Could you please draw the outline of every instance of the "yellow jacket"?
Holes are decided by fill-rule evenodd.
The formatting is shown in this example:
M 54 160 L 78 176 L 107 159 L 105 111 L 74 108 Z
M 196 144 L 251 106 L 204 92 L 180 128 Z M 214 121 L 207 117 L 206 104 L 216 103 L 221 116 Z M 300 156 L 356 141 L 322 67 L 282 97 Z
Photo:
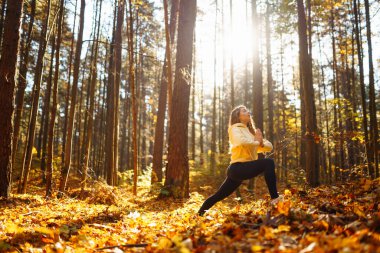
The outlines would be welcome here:
M 244 162 L 256 160 L 258 157 L 257 153 L 260 153 L 272 151 L 273 146 L 268 140 L 264 139 L 263 144 L 265 145 L 261 148 L 259 141 L 256 141 L 254 135 L 252 135 L 247 126 L 241 123 L 236 123 L 229 127 L 228 131 L 229 135 L 230 149 L 231 156 L 231 160 L 230 164 L 238 162 Z

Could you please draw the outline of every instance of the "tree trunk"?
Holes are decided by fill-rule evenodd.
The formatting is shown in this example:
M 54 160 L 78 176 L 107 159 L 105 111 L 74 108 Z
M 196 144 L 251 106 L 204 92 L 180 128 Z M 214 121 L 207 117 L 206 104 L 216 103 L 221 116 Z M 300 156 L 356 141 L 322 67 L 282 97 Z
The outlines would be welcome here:
M 367 173 L 371 173 L 369 172 L 374 169 L 370 167 L 372 166 L 374 160 L 373 153 L 370 152 L 369 138 L 368 133 L 368 128 L 366 99 L 366 95 L 364 79 L 364 69 L 363 64 L 362 49 L 360 37 L 360 29 L 359 24 L 360 26 L 359 17 L 359 13 L 358 9 L 357 4 L 359 1 L 355 0 L 353 1 L 354 5 L 355 27 L 355 38 L 357 46 L 358 62 L 359 66 L 360 84 L 361 95 L 362 109 L 362 121 L 364 133 L 364 137 L 366 148 L 366 153 L 368 162 Z
M 297 0 L 298 20 L 299 43 L 300 49 L 301 84 L 304 89 L 305 99 L 304 97 L 305 105 L 305 114 L 306 132 L 305 136 L 306 142 L 306 172 L 307 182 L 313 187 L 319 186 L 319 164 L 318 145 L 315 141 L 314 138 L 318 136 L 315 105 L 314 102 L 314 93 L 312 75 L 312 67 L 310 55 L 308 53 L 308 47 L 306 29 L 306 21 L 303 0 Z
M 137 187 L 138 165 L 138 158 L 137 135 L 137 106 L 136 95 L 135 82 L 134 59 L 134 40 L 133 36 L 134 32 L 133 19 L 132 0 L 129 0 L 129 38 L 128 48 L 129 50 L 129 75 L 131 88 L 132 98 L 132 109 L 133 131 L 132 135 L 133 145 L 133 169 L 134 173 L 133 180 L 133 194 L 137 196 Z
M 196 123 L 195 117 L 196 113 L 195 108 L 195 97 L 196 97 L 195 93 L 196 87 L 196 75 L 195 77 L 196 69 L 196 49 L 195 47 L 196 43 L 196 39 L 194 34 L 194 46 L 193 69 L 192 78 L 191 97 L 191 154 L 193 162 L 195 162 L 196 156 L 196 132 L 195 125 L 196 127 L 195 121 Z
M 65 190 L 66 185 L 69 172 L 71 164 L 71 155 L 73 134 L 74 118 L 75 113 L 77 92 L 78 88 L 79 76 L 79 70 L 81 58 L 82 44 L 83 40 L 84 20 L 85 4 L 85 0 L 81 0 L 80 17 L 79 28 L 75 54 L 73 74 L 73 85 L 71 91 L 70 112 L 69 112 L 65 148 L 65 154 L 64 165 L 61 171 L 61 175 L 59 189 L 59 193 L 58 197 L 61 197 Z
M 283 57 L 284 53 L 283 46 L 283 42 L 282 33 L 280 34 L 281 48 L 280 58 L 281 66 L 281 78 L 282 96 L 281 100 L 282 112 L 282 131 L 281 135 L 285 137 L 281 140 L 285 141 L 281 154 L 281 163 L 283 174 L 283 179 L 286 184 L 288 183 L 287 178 L 288 180 L 287 173 L 287 163 L 288 165 L 287 156 L 287 139 L 286 118 L 287 120 L 286 113 L 286 103 L 285 105 L 286 100 L 286 96 L 284 80 L 284 70 Z
M 332 6 L 331 13 L 331 30 L 332 36 L 331 34 L 332 42 L 333 64 L 332 68 L 333 74 L 332 81 L 332 87 L 334 99 L 334 101 L 337 101 L 337 79 L 338 81 L 337 75 L 338 71 L 337 70 L 336 49 L 335 36 L 335 19 L 334 10 Z M 335 139 L 334 144 L 334 180 L 338 182 L 340 175 L 340 171 L 339 153 L 338 146 Z M 338 129 L 338 114 L 337 107 L 334 103 L 333 108 L 333 125 L 334 133 L 337 133 Z
M 68 64 L 69 64 L 68 69 L 68 79 L 66 95 L 65 100 L 65 107 L 63 132 L 62 145 L 62 158 L 61 156 L 62 162 L 62 166 L 64 166 L 66 140 L 68 120 L 69 110 L 70 93 L 71 77 L 72 61 L 74 49 L 74 36 L 72 36 L 70 50 Z M 78 15 L 77 14 L 77 6 L 78 0 L 75 0 L 74 16 Z M 76 27 L 76 18 L 74 18 L 73 26 L 72 31 L 74 31 Z
M 255 124 L 256 127 L 263 130 L 263 93 L 262 74 L 259 51 L 260 38 L 258 29 L 259 25 L 259 21 L 257 11 L 257 7 L 256 0 L 252 0 L 252 13 L 253 33 L 254 39 L 255 37 L 253 52 L 253 99 L 252 103 L 253 107 L 252 111 Z
M 49 71 L 49 75 L 48 79 L 47 86 L 45 93 L 43 108 L 43 115 L 41 123 L 40 132 L 40 137 L 39 141 L 43 142 L 38 144 L 41 148 L 42 155 L 41 160 L 42 182 L 42 183 L 46 184 L 46 160 L 47 150 L 46 150 L 48 138 L 49 116 L 50 100 L 53 80 L 53 68 L 55 49 L 56 45 L 55 38 L 55 34 L 53 34 L 52 45 L 50 64 Z
M 266 27 L 265 25 L 266 31 L 266 44 L 267 66 L 267 76 L 268 88 L 267 86 L 268 92 L 268 132 L 266 135 L 268 139 L 275 143 L 274 136 L 274 132 L 273 113 L 274 109 L 273 105 L 274 101 L 273 88 L 272 71 L 271 52 L 271 37 L 270 16 L 270 6 L 268 1 L 267 0 L 266 6 L 267 10 L 266 11 Z
M 100 25 L 102 6 L 102 1 L 100 1 L 99 17 L 97 18 L 96 25 L 95 30 L 96 28 L 96 35 L 94 35 L 95 41 L 94 52 L 94 56 L 92 57 L 91 68 L 91 82 L 89 83 L 90 87 L 89 92 L 89 107 L 87 117 L 87 125 L 85 129 L 87 133 L 84 140 L 83 149 L 83 159 L 81 165 L 82 178 L 81 187 L 81 191 L 82 197 L 86 186 L 88 174 L 88 167 L 90 151 L 91 143 L 93 134 L 94 122 L 94 116 L 95 96 L 95 92 L 97 80 L 97 70 L 98 48 L 98 43 L 100 31 Z
M 2 114 L 2 119 L 0 122 L 0 197 L 9 198 L 11 189 L 12 163 L 12 148 L 13 126 L 12 120 L 13 118 L 14 106 L 13 97 L 15 90 L 15 77 L 17 61 L 17 57 L 19 42 L 19 32 L 23 2 L 23 0 L 7 0 L 7 14 L 4 23 L 4 32 L 0 65 L 0 107 Z
M 199 101 L 200 101 L 199 123 L 200 131 L 199 145 L 200 151 L 200 165 L 203 166 L 204 164 L 204 140 L 203 127 L 204 109 L 204 89 L 203 70 L 201 65 L 201 82 L 200 97 Z
M 13 150 L 12 157 L 12 164 L 14 164 L 15 158 L 17 151 L 18 142 L 21 120 L 24 103 L 24 98 L 26 86 L 26 77 L 28 68 L 29 58 L 29 54 L 31 46 L 32 34 L 33 26 L 35 18 L 36 0 L 32 0 L 30 3 L 31 8 L 30 19 L 28 25 L 27 37 L 24 45 L 21 45 L 21 50 L 22 56 L 20 62 L 20 67 L 18 80 L 18 84 L 16 98 L 16 106 L 14 122 Z M 5 0 L 2 2 L 5 3 Z
M 169 193 L 168 195 L 177 198 L 183 198 L 189 196 L 188 181 L 189 168 L 188 161 L 188 124 L 189 104 L 192 63 L 193 43 L 194 30 L 196 15 L 196 0 L 180 1 L 178 33 L 177 50 L 176 65 L 175 84 L 173 94 L 172 112 L 170 118 L 170 131 L 168 145 L 168 164 L 165 185 Z
M 215 173 L 216 161 L 216 156 L 215 158 L 216 152 L 216 116 L 217 118 L 216 109 L 216 100 L 217 96 L 216 91 L 217 91 L 216 82 L 217 77 L 216 74 L 216 62 L 217 64 L 216 57 L 216 50 L 217 30 L 217 21 L 218 5 L 218 1 L 216 0 L 215 3 L 215 14 L 214 35 L 214 79 L 213 96 L 213 100 L 212 105 L 213 103 L 212 112 L 212 132 L 211 143 L 210 166 L 210 170 L 212 175 L 216 174 Z
M 47 155 L 46 174 L 46 197 L 50 197 L 52 193 L 52 186 L 53 164 L 53 145 L 54 131 L 56 115 L 57 107 L 58 85 L 59 74 L 60 58 L 60 50 L 62 38 L 62 29 L 64 10 L 65 0 L 60 0 L 59 10 L 59 14 L 57 26 L 58 26 L 56 46 L 55 59 L 55 69 L 54 82 L 52 92 L 52 96 L 53 102 L 52 100 L 51 114 L 48 131 Z
M 118 4 L 117 17 L 117 21 L 115 35 L 115 94 L 115 114 L 114 118 L 115 122 L 114 139 L 114 144 L 113 142 L 114 148 L 114 184 L 117 185 L 117 173 L 119 169 L 118 160 L 119 127 L 119 98 L 121 77 L 122 49 L 122 32 L 124 17 L 125 4 L 125 0 L 120 0 Z
M 4 20 L 5 16 L 6 8 L 6 2 L 7 2 L 6 0 L 2 0 L 1 6 L 0 23 L 0 45 L 2 45 L 3 37 Z
M 370 137 L 369 135 L 370 145 L 369 143 L 370 151 L 373 155 L 373 164 L 369 164 L 369 173 L 372 179 L 379 177 L 379 156 L 378 152 L 379 148 L 379 138 L 377 121 L 376 100 L 376 92 L 375 88 L 373 59 L 372 48 L 371 22 L 370 17 L 369 2 L 368 0 L 364 0 L 365 5 L 367 41 L 368 47 L 369 74 L 369 103 L 370 125 Z
M 249 97 L 250 91 L 249 93 L 248 75 L 248 54 L 245 55 L 244 74 L 244 95 L 243 104 L 248 108 L 250 108 L 249 104 Z M 249 26 L 248 21 L 248 0 L 246 0 L 245 5 L 246 3 L 245 10 L 245 24 L 247 27 Z
M 179 0 L 173 0 L 172 2 L 170 14 L 170 26 L 166 28 L 166 47 L 166 51 L 164 64 L 162 72 L 162 77 L 160 87 L 157 116 L 157 120 L 155 128 L 155 136 L 153 156 L 153 165 L 151 181 L 152 183 L 157 181 L 161 182 L 163 178 L 162 165 L 163 165 L 162 158 L 163 153 L 164 133 L 164 128 L 166 109 L 166 102 L 169 91 L 172 91 L 168 87 L 169 78 L 171 79 L 172 74 L 171 67 L 171 57 L 169 57 L 171 51 L 170 48 L 174 43 L 176 27 L 178 10 L 179 4 Z M 165 19 L 167 19 L 167 14 L 165 14 Z M 165 23 L 166 27 L 168 25 L 166 21 Z M 169 66 L 169 61 L 170 63 L 170 69 Z M 165 5 L 166 0 L 164 2 Z M 168 109 L 170 108 L 168 105 Z
M 29 132 L 27 140 L 27 145 L 25 151 L 26 152 L 22 167 L 22 182 L 21 189 L 20 193 L 26 193 L 27 182 L 32 161 L 32 152 L 34 144 L 36 123 L 38 111 L 39 103 L 40 90 L 42 79 L 43 64 L 43 60 L 46 49 L 48 39 L 47 36 L 47 31 L 49 23 L 49 18 L 51 6 L 51 2 L 52 1 L 48 0 L 47 5 L 45 11 L 46 15 L 46 19 L 44 21 L 40 37 L 38 54 L 37 58 L 36 69 L 34 77 L 32 107 L 29 122 Z
M 139 76 L 141 91 L 141 95 L 140 104 L 141 102 L 140 111 L 140 118 L 141 126 L 139 130 L 142 132 L 141 139 L 141 145 L 140 143 L 141 150 L 140 154 L 141 160 L 140 164 L 141 170 L 142 172 L 146 171 L 147 159 L 146 154 L 147 156 L 146 147 L 147 149 L 146 140 L 146 134 L 147 136 L 146 129 L 147 129 L 146 122 L 146 109 L 147 111 L 145 100 L 146 93 L 146 89 L 144 81 L 144 57 L 140 56 L 140 67 Z M 141 42 L 142 38 L 140 38 L 140 50 L 138 51 L 141 51 Z
M 252 109 L 253 119 L 256 127 L 263 131 L 263 110 L 264 112 L 263 103 L 263 92 L 262 73 L 259 50 L 260 41 L 259 28 L 259 21 L 257 11 L 257 0 L 252 0 L 252 15 L 253 31 L 253 35 L 255 39 L 253 47 L 253 73 L 252 71 L 253 79 L 253 85 L 252 90 L 253 94 L 252 99 Z M 249 180 L 248 188 L 251 192 L 254 189 L 255 179 Z M 258 157 L 260 159 L 264 157 L 260 153 Z
M 234 86 L 234 71 L 233 52 L 233 45 L 231 45 L 230 52 L 230 75 L 231 97 L 231 108 L 233 108 L 235 107 L 235 103 Z M 232 0 L 230 0 L 230 36 L 232 36 L 233 26 L 233 9 Z
M 114 60 L 115 52 L 114 46 L 115 42 L 115 31 L 116 21 L 117 5 L 115 4 L 113 25 L 112 32 L 112 42 L 110 46 L 110 50 L 108 72 L 107 100 L 106 126 L 106 132 L 105 155 L 105 170 L 107 177 L 107 182 L 110 186 L 115 184 L 113 174 L 115 162 L 114 164 L 114 146 L 113 146 L 115 130 L 115 84 L 115 64 Z

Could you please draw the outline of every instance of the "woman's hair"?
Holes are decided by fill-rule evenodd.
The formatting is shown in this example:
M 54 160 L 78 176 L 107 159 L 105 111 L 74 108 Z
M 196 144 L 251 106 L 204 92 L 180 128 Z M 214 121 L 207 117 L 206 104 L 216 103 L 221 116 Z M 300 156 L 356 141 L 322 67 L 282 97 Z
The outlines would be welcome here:
M 242 105 L 240 105 L 236 107 L 231 111 L 229 122 L 229 126 L 233 126 L 232 125 L 237 123 L 241 123 L 240 120 L 239 115 L 240 117 L 240 110 L 244 108 L 245 109 L 247 109 L 246 106 Z M 247 126 L 250 132 L 254 135 L 255 133 L 255 125 L 253 120 L 251 116 L 251 121 L 249 122 Z

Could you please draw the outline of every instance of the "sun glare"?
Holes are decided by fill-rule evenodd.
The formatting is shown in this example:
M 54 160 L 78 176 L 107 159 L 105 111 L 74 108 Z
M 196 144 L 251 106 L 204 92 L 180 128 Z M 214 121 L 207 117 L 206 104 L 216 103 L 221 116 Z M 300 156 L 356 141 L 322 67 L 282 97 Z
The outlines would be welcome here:
M 214 82 L 214 68 L 216 68 L 216 81 L 217 85 L 221 85 L 223 81 L 223 60 L 226 73 L 230 73 L 231 59 L 232 56 L 233 67 L 236 72 L 242 72 L 247 61 L 249 63 L 252 56 L 252 50 L 254 46 L 252 37 L 251 6 L 248 2 L 248 12 L 245 0 L 233 0 L 232 25 L 231 25 L 229 1 L 224 1 L 224 6 L 221 6 L 221 1 L 218 1 L 218 6 L 216 36 L 216 50 L 215 47 L 215 1 L 205 1 L 199 2 L 199 7 L 202 11 L 197 19 L 196 34 L 196 55 L 198 63 L 197 65 L 198 81 L 203 82 L 205 89 L 212 89 Z M 216 52 L 216 66 L 214 63 L 214 58 Z M 221 16 L 224 12 L 224 18 Z

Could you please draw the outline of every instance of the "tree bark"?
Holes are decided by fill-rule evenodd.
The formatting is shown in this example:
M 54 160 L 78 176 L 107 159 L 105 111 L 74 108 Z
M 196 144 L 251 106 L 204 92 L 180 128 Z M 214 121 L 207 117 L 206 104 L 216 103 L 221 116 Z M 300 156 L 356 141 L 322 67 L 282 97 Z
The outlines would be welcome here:
M 372 179 L 379 177 L 379 156 L 378 152 L 379 148 L 379 141 L 378 126 L 376 106 L 376 92 L 375 88 L 373 59 L 372 46 L 371 23 L 370 17 L 369 2 L 368 0 L 364 0 L 365 5 L 366 21 L 367 42 L 368 46 L 369 76 L 369 103 L 370 125 L 370 139 L 369 137 L 370 142 L 369 146 L 371 151 L 373 155 L 373 164 L 369 164 L 369 173 Z
M 267 9 L 265 26 L 266 30 L 266 44 L 267 66 L 267 78 L 268 100 L 268 132 L 266 135 L 268 139 L 275 143 L 274 136 L 274 125 L 273 114 L 274 108 L 273 104 L 274 102 L 273 87 L 272 72 L 271 51 L 271 37 L 270 16 L 270 6 L 268 1 L 267 0 L 266 7 Z
M 252 103 L 253 107 L 252 111 L 255 124 L 256 127 L 263 130 L 263 93 L 262 74 L 259 51 L 260 38 L 258 29 L 259 25 L 259 21 L 257 11 L 257 7 L 256 0 L 252 0 L 252 13 L 253 33 L 254 39 L 255 37 L 253 52 L 253 99 Z
M 42 155 L 41 158 L 42 183 L 46 184 L 46 160 L 47 150 L 46 150 L 48 138 L 49 117 L 49 113 L 51 94 L 53 80 L 53 68 L 54 58 L 56 47 L 55 34 L 53 34 L 52 45 L 50 64 L 49 71 L 49 75 L 46 88 L 43 107 L 43 116 L 41 122 L 39 142 L 43 142 L 38 144 L 41 148 Z
M 2 45 L 3 37 L 4 20 L 5 16 L 6 8 L 6 2 L 7 2 L 6 0 L 2 0 L 1 8 L 0 21 L 0 45 Z
M 121 74 L 122 52 L 122 32 L 124 17 L 125 4 L 125 0 L 119 0 L 117 14 L 117 19 L 115 35 L 115 94 L 115 114 L 114 118 L 115 122 L 114 139 L 114 184 L 117 185 L 117 173 L 119 169 L 118 160 L 119 127 L 119 96 L 120 92 Z
M 67 130 L 66 140 L 65 147 L 65 154 L 64 165 L 61 171 L 61 174 L 58 197 L 61 197 L 65 190 L 66 185 L 71 164 L 71 159 L 72 143 L 73 135 L 74 117 L 75 113 L 77 92 L 78 88 L 79 76 L 79 70 L 81 57 L 83 37 L 84 24 L 85 0 L 81 0 L 80 16 L 78 36 L 77 41 L 74 61 L 73 78 L 73 85 L 71 90 L 70 113 L 69 111 Z
M 60 0 L 59 10 L 59 14 L 57 26 L 58 26 L 55 56 L 55 65 L 54 82 L 52 92 L 52 103 L 50 120 L 48 130 L 47 154 L 46 173 L 46 197 L 50 197 L 52 193 L 52 186 L 53 164 L 53 149 L 54 131 L 56 116 L 57 106 L 58 86 L 60 59 L 60 51 L 62 39 L 62 30 L 64 11 L 65 0 Z
M 29 130 L 25 152 L 24 161 L 23 161 L 21 177 L 22 183 L 20 193 L 26 193 L 27 182 L 32 161 L 32 152 L 34 144 L 36 123 L 39 104 L 40 89 L 42 80 L 43 64 L 43 60 L 45 53 L 48 39 L 47 36 L 47 31 L 49 23 L 49 18 L 51 6 L 51 2 L 52 1 L 48 0 L 47 5 L 45 10 L 46 16 L 46 20 L 45 18 L 40 36 L 38 55 L 37 58 L 36 69 L 34 77 L 32 107 L 29 120 Z
M 176 27 L 178 11 L 179 4 L 180 0 L 173 0 L 172 2 L 170 14 L 170 25 L 165 29 L 170 31 L 165 33 L 167 42 L 166 45 L 166 51 L 164 65 L 162 71 L 162 75 L 160 87 L 157 116 L 156 118 L 157 120 L 155 128 L 155 136 L 153 156 L 153 166 L 151 180 L 152 183 L 157 182 L 161 182 L 163 178 L 163 173 L 162 169 L 163 161 L 162 163 L 164 136 L 164 125 L 165 121 L 166 107 L 167 97 L 170 90 L 172 90 L 168 88 L 169 77 L 170 79 L 172 75 L 171 66 L 169 69 L 169 60 L 171 63 L 171 57 L 168 57 L 171 51 L 170 48 L 174 43 Z M 165 5 L 166 0 L 164 2 Z
M 362 49 L 360 35 L 360 29 L 359 25 L 360 25 L 359 17 L 358 4 L 359 0 L 353 0 L 354 6 L 355 26 L 354 31 L 355 29 L 355 38 L 357 46 L 357 51 L 359 68 L 360 82 L 361 99 L 362 105 L 362 121 L 364 133 L 364 137 L 366 149 L 366 153 L 368 162 L 367 169 L 367 173 L 371 173 L 369 172 L 374 168 L 370 168 L 374 160 L 373 153 L 369 152 L 370 150 L 368 129 L 367 110 L 366 99 L 366 95 L 364 79 L 364 71 L 363 62 Z
M 234 82 L 234 71 L 233 52 L 233 45 L 231 45 L 230 52 L 230 86 L 231 92 L 230 96 L 231 100 L 231 108 L 234 108 L 235 106 Z M 233 26 L 233 9 L 232 0 L 230 0 L 230 36 L 232 36 Z
M 24 102 L 24 98 L 26 86 L 26 77 L 28 68 L 29 58 L 29 54 L 31 46 L 32 34 L 33 26 L 35 18 L 36 0 L 32 0 L 30 3 L 31 7 L 30 19 L 28 25 L 27 37 L 24 45 L 21 45 L 21 50 L 22 56 L 20 62 L 20 66 L 17 89 L 16 98 L 16 106 L 14 122 L 13 150 L 12 157 L 12 164 L 14 164 L 15 158 L 17 151 L 19 134 L 22 114 L 23 110 Z M 5 3 L 5 0 L 2 2 Z
M 137 188 L 138 166 L 138 158 L 137 135 L 137 108 L 136 93 L 135 82 L 134 59 L 134 40 L 133 36 L 134 32 L 133 19 L 132 0 L 129 0 L 129 41 L 128 45 L 129 51 L 129 79 L 131 87 L 132 99 L 132 119 L 133 131 L 132 135 L 133 147 L 133 173 L 134 171 L 133 178 L 133 194 L 137 196 Z
M 196 0 L 180 1 L 178 33 L 176 65 L 175 84 L 173 94 L 172 112 L 170 118 L 170 131 L 168 145 L 168 163 L 165 186 L 169 193 L 168 195 L 177 198 L 183 198 L 189 196 L 188 181 L 189 168 L 188 159 L 188 124 L 189 104 L 192 63 L 193 43 L 194 30 L 196 15 Z
M 4 31 L 0 64 L 0 107 L 2 114 L 2 119 L 0 122 L 0 197 L 9 198 L 11 187 L 12 165 L 12 155 L 13 121 L 14 105 L 13 97 L 15 90 L 15 79 L 19 41 L 19 32 L 23 2 L 23 0 L 7 0 L 7 14 L 4 23 Z
M 96 35 L 94 35 L 95 40 L 94 55 L 92 58 L 91 67 L 91 76 L 89 100 L 89 106 L 87 118 L 88 123 L 86 128 L 87 134 L 83 146 L 84 146 L 83 151 L 83 159 L 81 165 L 82 178 L 81 185 L 81 191 L 82 197 L 86 186 L 88 175 L 88 167 L 90 151 L 91 143 L 93 135 L 94 119 L 95 94 L 96 85 L 97 81 L 97 70 L 98 48 L 98 43 L 100 31 L 100 24 L 102 9 L 102 1 L 100 1 L 100 5 L 98 21 L 97 19 L 96 24 Z
M 210 170 L 212 175 L 216 174 L 215 173 L 216 161 L 216 130 L 217 132 L 216 125 L 216 116 L 217 118 L 216 109 L 216 103 L 217 95 L 216 90 L 217 92 L 216 81 L 217 78 L 216 73 L 216 62 L 217 64 L 216 55 L 216 49 L 217 29 L 218 5 L 218 1 L 216 0 L 215 3 L 215 13 L 214 34 L 214 85 L 213 89 L 212 112 L 212 130 L 211 143 L 210 166 Z
M 254 40 L 253 53 L 253 71 L 252 73 L 253 77 L 252 92 L 253 90 L 252 103 L 252 109 L 253 119 L 256 127 L 264 131 L 263 126 L 264 128 L 263 121 L 263 110 L 264 112 L 263 103 L 263 89 L 262 72 L 260 60 L 259 47 L 260 43 L 259 26 L 259 21 L 257 11 L 257 0 L 252 0 L 252 14 L 253 32 Z M 251 192 L 254 189 L 255 179 L 249 180 L 248 188 Z M 260 159 L 264 157 L 260 153 L 258 157 Z
M 61 156 L 62 161 L 62 165 L 64 166 L 65 152 L 67 129 L 68 122 L 69 108 L 70 94 L 71 76 L 72 70 L 71 72 L 72 66 L 72 61 L 74 49 L 74 36 L 72 36 L 70 50 L 68 64 L 69 64 L 68 69 L 68 79 L 66 95 L 65 100 L 65 107 L 63 132 L 62 145 L 62 158 Z M 75 0 L 75 4 L 74 13 L 75 17 L 77 14 L 77 8 L 78 0 Z M 73 22 L 73 26 L 72 30 L 74 31 L 76 27 L 76 17 Z
M 299 44 L 300 50 L 301 84 L 304 89 L 305 113 L 306 132 L 305 136 L 306 142 L 306 172 L 307 182 L 313 187 L 319 186 L 319 165 L 318 144 L 316 143 L 314 138 L 318 136 L 315 105 L 314 102 L 314 93 L 312 75 L 312 67 L 310 55 L 308 53 L 307 32 L 306 21 L 303 0 L 297 0 L 298 22 Z

